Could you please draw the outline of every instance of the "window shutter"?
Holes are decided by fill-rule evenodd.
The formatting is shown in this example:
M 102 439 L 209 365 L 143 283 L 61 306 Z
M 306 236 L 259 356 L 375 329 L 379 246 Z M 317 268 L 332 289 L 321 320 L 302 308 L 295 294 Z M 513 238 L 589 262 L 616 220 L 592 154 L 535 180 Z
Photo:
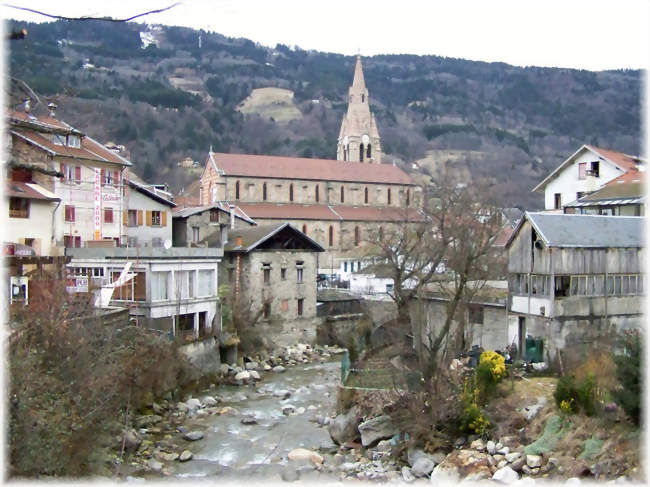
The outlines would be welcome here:
M 113 183 L 115 186 L 119 186 L 119 171 L 113 171 Z
M 63 175 L 64 180 L 66 175 L 65 172 L 65 165 L 62 163 L 60 163 L 60 171 Z
M 80 166 L 76 166 L 75 169 L 75 181 L 77 182 L 81 182 L 81 168 Z
M 101 169 L 101 186 L 104 186 L 105 184 L 105 178 L 106 174 L 105 173 L 105 169 Z
M 163 228 L 164 227 L 167 225 L 167 211 L 162 211 L 161 213 L 162 217 L 161 215 L 162 220 L 161 220 Z
M 142 224 L 143 226 L 143 210 L 137 210 L 137 225 L 141 226 Z
M 148 226 L 152 226 L 152 211 L 150 210 L 146 210 L 146 225 Z
M 123 213 L 123 225 L 127 225 L 128 223 L 128 210 L 124 210 Z

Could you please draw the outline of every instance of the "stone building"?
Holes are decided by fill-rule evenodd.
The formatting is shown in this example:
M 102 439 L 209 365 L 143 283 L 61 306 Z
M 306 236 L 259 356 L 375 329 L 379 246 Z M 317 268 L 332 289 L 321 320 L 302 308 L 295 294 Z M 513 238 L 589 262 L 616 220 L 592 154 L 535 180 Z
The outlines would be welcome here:
M 242 226 L 246 227 L 255 225 L 254 221 L 242 214 L 236 206 L 231 210 L 218 204 L 203 206 L 182 208 L 173 213 L 173 246 L 178 247 L 195 247 L 200 246 L 221 247 L 227 242 L 228 234 L 228 229 Z
M 317 255 L 324 250 L 319 244 L 286 222 L 252 227 L 231 229 L 225 246 L 223 263 L 219 268 L 220 282 L 229 286 L 234 302 L 243 302 L 253 316 L 259 315 L 264 336 L 271 338 L 277 347 L 297 342 L 313 342 L 316 335 L 316 287 Z
M 288 222 L 317 242 L 325 249 L 318 262 L 319 273 L 339 279 L 345 267 L 354 272 L 362 264 L 366 242 L 398 223 L 422 218 L 416 209 L 419 199 L 419 190 L 409 176 L 397 166 L 380 163 L 381 151 L 379 136 L 374 118 L 368 107 L 368 91 L 365 86 L 360 59 L 357 59 L 354 80 L 350 90 L 350 105 L 342 123 L 341 133 L 347 140 L 343 157 L 333 160 L 259 155 L 229 154 L 209 152 L 201 179 L 199 205 L 208 205 L 218 203 L 237 205 L 243 213 L 260 224 Z

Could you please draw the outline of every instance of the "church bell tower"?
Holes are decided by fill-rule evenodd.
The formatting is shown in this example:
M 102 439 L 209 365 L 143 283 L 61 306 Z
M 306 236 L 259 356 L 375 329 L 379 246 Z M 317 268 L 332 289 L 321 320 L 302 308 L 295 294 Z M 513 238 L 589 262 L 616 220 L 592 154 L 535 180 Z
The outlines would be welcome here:
M 380 139 L 375 119 L 369 107 L 368 91 L 365 84 L 361 61 L 361 57 L 357 55 L 353 82 L 349 90 L 348 110 L 343 119 L 337 145 L 337 160 L 368 163 L 381 163 L 381 152 Z

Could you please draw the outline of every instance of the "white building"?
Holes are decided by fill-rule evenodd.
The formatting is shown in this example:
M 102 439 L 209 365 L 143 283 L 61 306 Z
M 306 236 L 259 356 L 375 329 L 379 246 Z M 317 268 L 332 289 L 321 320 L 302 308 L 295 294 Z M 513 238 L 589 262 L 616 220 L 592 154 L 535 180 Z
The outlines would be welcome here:
M 128 178 L 125 187 L 124 204 L 127 209 L 122 212 L 123 223 L 126 227 L 127 238 L 125 243 L 129 247 L 163 247 L 166 241 L 171 247 L 172 239 L 172 208 L 176 207 L 175 203 L 170 201 L 171 195 L 163 192 L 150 185 L 145 185 Z
M 584 145 L 561 164 L 531 191 L 544 193 L 545 201 L 544 206 L 545 210 L 556 210 L 560 213 L 564 206 L 579 199 L 587 194 L 597 190 L 607 183 L 629 171 L 645 169 L 645 162 L 637 157 L 618 152 L 589 145 Z

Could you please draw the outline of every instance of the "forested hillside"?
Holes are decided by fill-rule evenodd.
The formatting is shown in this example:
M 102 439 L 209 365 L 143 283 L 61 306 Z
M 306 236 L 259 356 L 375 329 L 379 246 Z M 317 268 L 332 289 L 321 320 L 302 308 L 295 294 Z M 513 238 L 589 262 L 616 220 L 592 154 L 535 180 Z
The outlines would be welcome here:
M 38 24 L 10 21 L 11 27 L 28 29 L 27 38 L 11 42 L 9 58 L 10 75 L 28 83 L 41 98 L 41 111 L 51 100 L 59 104 L 59 117 L 101 141 L 122 144 L 129 148 L 136 172 L 151 182 L 167 182 L 176 191 L 197 177 L 177 167 L 177 163 L 188 156 L 202 163 L 211 145 L 214 151 L 334 158 L 340 122 L 347 105 L 347 90 L 353 78 L 354 57 L 284 46 L 264 47 L 245 39 L 227 38 L 218 34 L 177 27 L 153 28 L 143 24 L 81 21 Z M 640 148 L 640 92 L 642 72 L 628 70 L 596 72 L 550 68 L 520 67 L 431 56 L 385 55 L 363 58 L 365 78 L 382 139 L 385 163 L 394 161 L 412 172 L 412 162 L 419 162 L 419 171 L 434 173 L 449 164 L 468 178 L 491 177 L 507 206 L 539 207 L 542 198 L 529 191 L 543 176 L 586 142 L 638 155 Z M 244 115 L 237 107 L 256 89 L 270 87 L 292 91 L 291 116 L 280 119 L 256 114 L 249 98 Z M 276 107 L 278 111 L 290 96 L 281 90 L 285 99 Z M 143 48 L 142 32 L 146 41 L 156 41 Z

